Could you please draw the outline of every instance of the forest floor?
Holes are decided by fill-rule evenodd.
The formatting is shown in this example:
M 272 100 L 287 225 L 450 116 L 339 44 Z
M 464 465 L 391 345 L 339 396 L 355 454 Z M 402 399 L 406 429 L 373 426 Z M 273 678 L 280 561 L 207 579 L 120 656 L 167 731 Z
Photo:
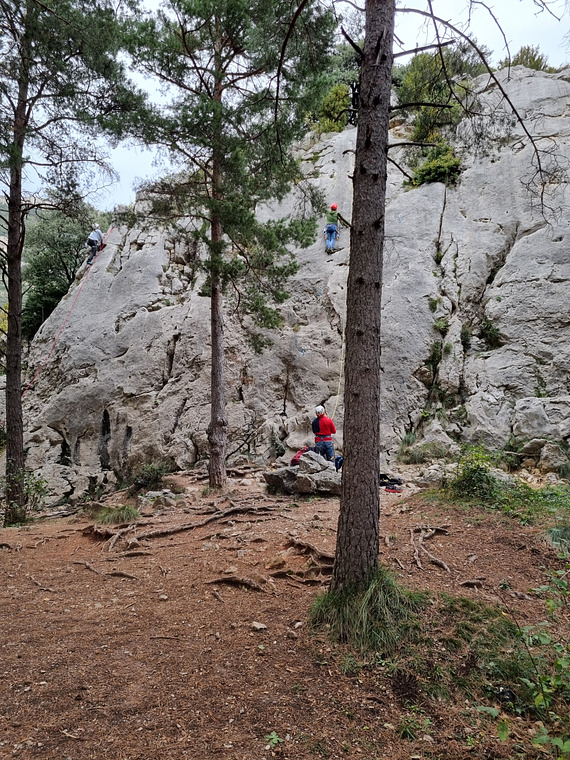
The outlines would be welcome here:
M 187 758 L 241 760 L 339 758 L 396 760 L 539 757 L 542 751 L 530 742 L 541 726 L 532 717 L 507 715 L 510 737 L 499 740 L 496 721 L 476 708 L 484 703 L 504 715 L 499 694 L 483 702 L 456 689 L 437 695 L 433 688 L 428 695 L 410 669 L 410 649 L 398 651 L 387 660 L 355 653 L 308 626 L 309 610 L 329 580 L 339 506 L 337 498 L 297 498 L 267 494 L 258 471 L 238 473 L 225 497 L 209 493 L 201 476 L 191 472 L 168 477 L 177 499 L 145 508 L 136 526 L 96 525 L 86 512 L 36 520 L 22 527 L 0 530 L 0 758 L 154 760 Z M 452 647 L 450 598 L 455 597 L 480 621 L 482 604 L 501 607 L 501 614 L 523 626 L 545 620 L 544 600 L 530 590 L 546 583 L 546 572 L 564 566 L 540 527 L 523 526 L 500 513 L 433 502 L 405 485 L 402 494 L 381 494 L 381 560 L 407 588 L 430 592 L 425 621 L 439 654 L 424 678 L 434 686 L 445 679 L 444 665 L 457 677 L 478 666 L 467 641 Z M 129 499 L 127 492 L 117 492 L 104 503 L 117 506 Z M 429 537 L 425 526 L 440 529 Z

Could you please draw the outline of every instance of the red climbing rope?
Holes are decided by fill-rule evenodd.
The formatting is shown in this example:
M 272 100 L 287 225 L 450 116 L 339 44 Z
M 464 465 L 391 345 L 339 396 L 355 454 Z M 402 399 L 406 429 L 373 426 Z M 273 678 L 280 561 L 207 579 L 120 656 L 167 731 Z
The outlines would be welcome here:
M 60 337 L 62 332 L 65 327 L 87 279 L 94 263 L 98 255 L 106 245 L 106 240 L 114 228 L 112 224 L 103 239 L 103 243 L 93 259 L 91 265 L 87 267 L 87 272 L 84 277 L 68 312 L 55 338 L 47 355 L 30 382 L 23 391 L 21 397 L 23 398 L 27 392 L 33 385 L 47 363 Z

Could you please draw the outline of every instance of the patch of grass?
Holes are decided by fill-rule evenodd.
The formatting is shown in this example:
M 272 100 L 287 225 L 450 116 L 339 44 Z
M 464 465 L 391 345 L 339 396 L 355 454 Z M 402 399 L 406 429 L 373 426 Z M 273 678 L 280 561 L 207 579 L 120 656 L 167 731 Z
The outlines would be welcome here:
M 310 622 L 313 628 L 326 628 L 333 639 L 348 643 L 359 651 L 372 650 L 383 654 L 390 654 L 404 641 L 414 636 L 416 615 L 425 600 L 425 595 L 403 589 L 385 568 L 380 568 L 366 587 L 348 588 L 338 592 L 332 591 L 318 597 L 310 613 Z
M 442 336 L 446 335 L 449 329 L 449 319 L 446 315 L 434 321 L 434 327 Z
M 432 313 L 435 313 L 439 304 L 441 300 L 441 298 L 432 296 L 428 298 L 428 304 L 429 308 Z
M 137 509 L 129 505 L 123 505 L 117 508 L 107 507 L 98 511 L 94 518 L 94 522 L 101 524 L 109 524 L 132 523 L 137 521 L 140 515 Z

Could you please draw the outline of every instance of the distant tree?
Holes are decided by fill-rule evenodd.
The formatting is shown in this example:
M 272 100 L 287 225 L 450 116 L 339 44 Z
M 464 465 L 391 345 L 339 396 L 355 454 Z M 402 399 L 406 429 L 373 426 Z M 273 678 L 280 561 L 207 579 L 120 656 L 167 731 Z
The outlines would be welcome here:
M 343 83 L 336 83 L 323 99 L 314 116 L 309 119 L 309 123 L 313 131 L 320 135 L 327 132 L 341 132 L 348 124 L 351 105 L 351 100 L 350 91 L 347 85 Z
M 79 204 L 72 217 L 58 210 L 41 210 L 30 218 L 27 226 L 25 245 L 23 252 L 23 277 L 25 288 L 22 321 L 22 334 L 25 339 L 31 340 L 39 328 L 59 303 L 73 282 L 76 274 L 86 257 L 85 241 L 93 221 L 98 221 L 104 230 L 111 221 L 111 213 L 100 213 L 87 204 Z
M 80 164 L 103 168 L 104 164 L 97 148 L 97 138 L 105 130 L 118 136 L 124 132 L 126 119 L 141 106 L 143 99 L 128 81 L 119 58 L 122 36 L 116 7 L 108 0 L 0 0 L 0 178 L 8 208 L 3 220 L 8 228 L 4 263 L 8 294 L 8 324 L 6 344 L 6 492 L 5 526 L 25 519 L 23 423 L 21 398 L 22 300 L 21 265 L 27 215 L 40 205 L 45 183 L 58 186 L 60 199 L 67 204 L 81 195 L 76 168 Z M 37 189 L 35 197 L 24 197 L 23 178 L 31 179 L 35 176 Z
M 517 53 L 510 60 L 508 57 L 499 62 L 498 67 L 500 69 L 520 65 L 530 69 L 552 73 L 557 70 L 548 65 L 548 57 L 540 51 L 539 46 L 528 45 L 521 47 Z
M 291 143 L 306 130 L 305 119 L 322 93 L 333 25 L 332 14 L 315 0 L 303 0 L 295 11 L 288 0 L 244 2 L 240 0 L 167 0 L 156 16 L 133 24 L 131 53 L 139 69 L 163 82 L 171 99 L 155 122 L 154 142 L 168 150 L 175 161 L 184 163 L 184 181 L 158 183 L 151 188 L 155 198 L 165 198 L 165 213 L 191 216 L 195 222 L 194 236 L 207 249 L 207 259 L 203 264 L 208 274 L 205 291 L 211 298 L 211 416 L 208 431 L 210 487 L 223 488 L 226 483 L 227 430 L 224 361 L 224 298 L 232 291 L 237 308 L 250 314 L 258 327 L 273 327 L 281 323 L 277 307 L 287 296 L 285 280 L 298 266 L 285 246 L 290 240 L 305 245 L 315 236 L 315 222 L 306 218 L 261 223 L 254 213 L 262 202 L 283 197 L 293 182 L 301 181 L 297 163 L 290 151 Z M 265 339 L 258 333 L 257 344 L 261 347 Z
M 464 103 L 473 96 L 472 78 L 488 70 L 479 55 L 463 40 L 439 51 L 422 52 L 415 55 L 406 66 L 395 67 L 393 74 L 394 86 L 402 112 L 414 115 L 414 126 L 411 139 L 415 141 L 428 141 L 436 139 L 442 128 L 457 125 L 464 115 Z M 491 54 L 483 45 L 480 49 L 485 58 Z

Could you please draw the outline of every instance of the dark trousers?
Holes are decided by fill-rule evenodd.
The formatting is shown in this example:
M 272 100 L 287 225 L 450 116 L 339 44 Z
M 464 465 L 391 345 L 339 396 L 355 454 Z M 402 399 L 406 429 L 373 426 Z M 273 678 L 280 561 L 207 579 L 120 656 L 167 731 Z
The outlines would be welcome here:
M 317 453 L 323 457 L 328 461 L 333 461 L 335 457 L 333 445 L 331 441 L 320 441 L 315 443 L 315 448 Z
M 88 258 L 87 263 L 91 263 L 92 261 L 95 257 L 98 251 L 99 247 L 99 243 L 97 240 L 93 240 L 89 239 L 88 242 L 91 251 Z

